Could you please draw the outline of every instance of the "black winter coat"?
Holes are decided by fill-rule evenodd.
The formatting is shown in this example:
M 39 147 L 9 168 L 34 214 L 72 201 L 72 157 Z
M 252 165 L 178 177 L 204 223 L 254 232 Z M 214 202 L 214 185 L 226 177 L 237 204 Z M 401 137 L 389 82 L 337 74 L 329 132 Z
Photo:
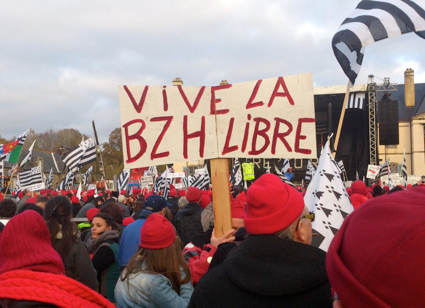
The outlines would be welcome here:
M 224 263 L 215 267 L 201 278 L 192 296 L 189 307 L 332 307 L 331 287 L 326 272 L 325 263 L 326 253 L 312 246 L 288 240 L 282 239 L 272 235 L 249 235 L 238 248 L 230 252 Z
M 182 209 L 178 212 L 174 218 L 174 224 L 182 242 L 182 247 L 186 246 L 191 241 L 194 236 L 198 234 L 203 233 L 203 229 L 201 223 L 201 215 L 203 208 L 197 203 L 189 203 Z

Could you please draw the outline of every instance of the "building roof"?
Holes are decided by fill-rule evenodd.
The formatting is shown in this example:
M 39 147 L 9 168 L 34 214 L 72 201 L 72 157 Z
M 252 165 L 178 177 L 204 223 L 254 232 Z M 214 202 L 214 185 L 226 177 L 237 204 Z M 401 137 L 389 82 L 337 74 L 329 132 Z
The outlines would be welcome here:
M 61 174 L 65 173 L 64 168 L 65 170 L 65 165 L 61 158 L 60 154 L 43 151 L 37 150 L 33 150 L 33 152 L 31 160 L 31 164 L 27 162 L 21 170 L 27 170 L 35 166 L 36 159 L 40 157 L 43 158 L 44 164 L 44 168 L 43 172 L 48 174 L 53 167 L 53 174 Z M 23 149 L 19 159 L 19 163 L 25 158 L 28 153 L 28 149 Z M 13 165 L 13 163 L 5 161 L 3 166 L 6 168 L 11 168 Z M 55 165 L 54 159 L 57 163 Z M 56 167 L 57 164 L 57 169 Z

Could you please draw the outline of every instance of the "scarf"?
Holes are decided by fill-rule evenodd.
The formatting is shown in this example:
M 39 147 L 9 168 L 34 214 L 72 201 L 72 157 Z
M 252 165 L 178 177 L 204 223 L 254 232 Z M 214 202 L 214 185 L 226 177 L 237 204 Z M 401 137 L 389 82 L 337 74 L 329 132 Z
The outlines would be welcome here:
M 118 231 L 114 230 L 108 230 L 103 233 L 96 239 L 94 241 L 91 237 L 86 240 L 86 242 L 87 248 L 90 254 L 95 254 L 96 251 L 102 244 L 107 243 L 117 242 L 119 238 L 119 236 Z

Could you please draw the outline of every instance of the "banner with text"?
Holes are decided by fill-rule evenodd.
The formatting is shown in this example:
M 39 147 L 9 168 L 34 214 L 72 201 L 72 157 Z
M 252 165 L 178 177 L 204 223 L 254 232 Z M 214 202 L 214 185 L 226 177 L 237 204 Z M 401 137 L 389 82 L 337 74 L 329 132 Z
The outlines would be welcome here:
M 316 141 L 312 73 L 297 75 L 233 84 L 208 87 L 204 86 L 119 86 L 119 95 L 125 168 L 134 168 L 178 162 L 222 157 L 281 158 L 316 158 Z

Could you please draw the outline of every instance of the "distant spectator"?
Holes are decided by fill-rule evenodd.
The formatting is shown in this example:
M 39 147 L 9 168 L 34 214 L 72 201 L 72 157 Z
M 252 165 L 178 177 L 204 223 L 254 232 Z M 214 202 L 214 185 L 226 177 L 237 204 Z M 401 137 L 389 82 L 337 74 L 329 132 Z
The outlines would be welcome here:
M 20 197 L 20 199 L 17 205 L 17 210 L 19 211 L 20 208 L 23 207 L 23 206 L 28 198 L 32 197 L 32 192 L 28 189 L 24 189 L 22 192 L 22 197 Z
M 129 217 L 130 217 L 130 208 L 125 204 L 126 198 L 124 195 L 120 195 L 117 200 L 116 204 L 120 207 L 121 207 L 123 216 L 124 218 Z
M 80 202 L 79 198 L 75 196 L 73 196 L 71 197 L 72 209 L 72 217 L 76 217 L 76 216 L 81 208 L 82 208 Z
M 44 212 L 42 208 L 33 203 L 25 203 L 22 208 L 18 211 L 18 214 L 20 214 L 25 211 L 27 210 L 31 210 L 35 211 L 42 216 L 43 216 Z M 28 201 L 30 199 L 29 197 Z
M 43 210 L 45 209 L 45 205 L 49 199 L 46 197 L 38 197 L 36 203 L 36 205 L 43 209 Z

